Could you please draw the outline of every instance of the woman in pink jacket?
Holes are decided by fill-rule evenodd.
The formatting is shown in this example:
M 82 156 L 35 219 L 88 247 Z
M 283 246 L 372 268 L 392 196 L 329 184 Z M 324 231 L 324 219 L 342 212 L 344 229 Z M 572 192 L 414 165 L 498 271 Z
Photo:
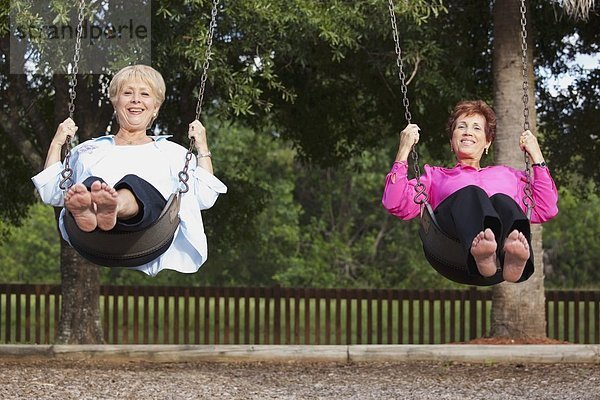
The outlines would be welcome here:
M 495 138 L 496 128 L 496 117 L 494 112 L 484 101 L 462 101 L 455 106 L 447 124 L 447 130 L 452 150 L 458 162 L 452 169 L 425 165 L 421 182 L 425 185 L 429 200 L 439 225 L 446 234 L 459 240 L 464 248 L 465 260 L 470 274 L 479 274 L 484 277 L 490 277 L 496 274 L 498 264 L 502 268 L 503 279 L 510 282 L 520 282 L 529 278 L 533 272 L 530 225 L 525 213 L 526 207 L 523 201 L 526 178 L 524 171 L 501 165 L 482 168 L 480 164 L 481 157 L 486 154 Z M 391 214 L 405 220 L 413 218 L 420 214 L 420 206 L 413 201 L 416 180 L 407 178 L 407 159 L 413 145 L 419 141 L 419 127 L 410 123 L 401 133 L 399 148 L 395 161 L 387 176 L 382 203 Z M 535 136 L 528 130 L 521 134 L 519 143 L 522 150 L 527 152 L 533 164 L 532 192 L 535 205 L 531 217 L 531 223 L 541 223 L 549 220 L 557 214 L 557 191 Z

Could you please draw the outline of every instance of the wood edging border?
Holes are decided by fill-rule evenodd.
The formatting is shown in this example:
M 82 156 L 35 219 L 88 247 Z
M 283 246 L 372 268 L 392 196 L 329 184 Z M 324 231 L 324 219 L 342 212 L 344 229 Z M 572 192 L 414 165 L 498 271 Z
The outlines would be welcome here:
M 26 359 L 30 358 L 49 359 L 127 361 L 164 362 L 201 362 L 205 361 L 228 362 L 372 362 L 421 362 L 510 363 L 585 363 L 600 364 L 600 345 L 563 345 L 316 345 L 312 346 L 308 345 L 0 345 L 0 358 Z

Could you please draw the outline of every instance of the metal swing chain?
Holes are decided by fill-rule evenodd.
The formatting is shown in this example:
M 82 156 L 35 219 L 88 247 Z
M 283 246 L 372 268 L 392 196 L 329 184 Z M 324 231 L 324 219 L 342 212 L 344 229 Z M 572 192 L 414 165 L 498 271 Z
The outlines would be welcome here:
M 408 125 L 411 123 L 411 114 L 409 110 L 409 101 L 407 95 L 406 77 L 403 68 L 402 50 L 401 49 L 393 0 L 388 0 L 388 6 L 396 55 L 397 56 L 396 63 L 398 70 L 398 74 L 401 84 L 401 90 L 403 97 L 403 105 L 405 109 L 405 117 Z M 413 199 L 415 203 L 422 205 L 427 202 L 428 198 L 425 185 L 420 181 L 421 175 L 418 158 L 418 154 L 414 144 L 411 149 L 411 153 L 414 164 L 413 166 L 417 183 L 414 188 L 416 193 Z
M 79 64 L 81 48 L 81 43 L 83 28 L 83 24 L 85 4 L 85 0 L 81 0 L 79 6 L 77 21 L 76 40 L 75 49 L 73 57 L 73 63 L 69 85 L 69 96 L 70 100 L 68 106 L 69 118 L 73 119 L 75 108 L 76 91 L 77 81 L 77 75 L 79 71 Z M 71 155 L 71 142 L 72 138 L 68 135 L 66 138 L 66 151 L 63 170 L 61 174 L 62 179 L 59 184 L 59 188 L 64 191 L 68 191 L 74 182 L 72 178 L 73 172 L 69 164 Z
M 218 9 L 219 0 L 213 0 L 213 3 L 211 13 L 211 18 L 208 35 L 206 41 L 206 48 L 204 57 L 203 72 L 201 78 L 197 104 L 196 107 L 196 120 L 200 120 L 205 89 L 212 52 L 211 53 L 213 38 L 217 23 L 216 20 Z M 178 174 L 180 183 L 182 184 L 184 188 L 179 190 L 180 193 L 185 193 L 189 190 L 188 179 L 189 181 L 189 176 L 188 172 L 189 164 L 193 157 L 193 152 L 195 139 L 191 138 L 190 145 L 186 154 L 184 168 Z
M 524 122 L 523 127 L 524 131 L 529 130 L 529 110 L 528 103 L 529 99 L 528 90 L 528 71 L 527 52 L 528 48 L 527 43 L 527 31 L 526 27 L 527 23 L 526 16 L 526 4 L 525 0 L 521 0 L 520 10 L 521 16 L 520 22 L 521 26 L 521 35 L 522 63 L 523 67 L 522 71 L 523 83 L 523 94 L 522 98 L 524 107 L 523 110 Z M 526 183 L 524 189 L 524 196 L 523 201 L 527 209 L 527 218 L 530 219 L 532 211 L 535 206 L 531 184 L 531 172 L 529 154 L 525 150 L 524 152 Z
M 213 6 L 211 12 L 211 21 L 209 27 L 209 32 L 206 41 L 206 48 L 204 57 L 203 72 L 200 83 L 199 94 L 197 103 L 196 108 L 196 119 L 199 119 L 201 114 L 204 94 L 212 52 L 211 51 L 214 34 L 216 27 L 216 19 L 218 11 L 218 6 L 219 0 L 213 0 Z

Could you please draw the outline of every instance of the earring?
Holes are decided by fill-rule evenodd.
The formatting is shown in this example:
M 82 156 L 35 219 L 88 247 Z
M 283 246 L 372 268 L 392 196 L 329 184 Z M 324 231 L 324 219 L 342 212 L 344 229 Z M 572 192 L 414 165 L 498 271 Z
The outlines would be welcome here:
M 155 123 L 157 116 L 157 112 L 153 112 L 152 118 L 147 127 L 146 130 L 152 130 L 153 127 Z
M 487 146 L 485 149 L 485 153 L 487 156 L 489 149 Z

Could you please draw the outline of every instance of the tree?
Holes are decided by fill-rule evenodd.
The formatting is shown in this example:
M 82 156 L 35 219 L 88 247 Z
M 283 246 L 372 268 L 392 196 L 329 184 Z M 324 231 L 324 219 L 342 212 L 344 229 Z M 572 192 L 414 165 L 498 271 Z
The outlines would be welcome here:
M 549 28 L 539 31 L 538 49 L 540 54 L 536 57 L 536 64 L 549 73 L 540 75 L 543 84 L 539 86 L 539 112 L 542 123 L 540 127 L 544 145 L 556 171 L 558 185 L 581 186 L 588 178 L 600 183 L 600 161 L 597 155 L 600 150 L 600 139 L 597 133 L 597 116 L 600 111 L 600 98 L 597 94 L 600 90 L 600 68 L 596 65 L 587 70 L 574 63 L 579 56 L 597 57 L 600 51 L 598 40 L 600 21 L 600 12 L 591 13 L 586 20 L 574 20 L 566 17 L 556 18 L 549 7 L 543 8 L 538 7 L 534 12 L 533 16 L 538 19 L 538 24 L 555 18 Z M 549 82 L 550 78 L 565 76 L 574 78 L 566 88 L 554 88 Z M 561 34 L 565 39 L 558 43 L 550 38 Z
M 6 154 L 10 154 L 9 160 L 22 167 L 21 174 L 31 176 L 42 169 L 46 151 L 57 125 L 68 116 L 67 107 L 67 81 L 64 75 L 28 77 L 24 74 L 9 74 L 9 64 L 21 62 L 21 68 L 26 61 L 24 57 L 17 57 L 9 52 L 8 10 L 12 10 L 7 4 L 0 29 L 0 50 L 3 62 L 1 66 L 2 102 L 2 113 L 0 113 L 0 129 L 3 138 L 8 139 L 5 143 Z M 102 340 L 99 318 L 98 294 L 99 290 L 98 271 L 97 267 L 82 259 L 68 245 L 62 244 L 61 250 L 62 302 L 58 341 L 62 343 L 94 343 Z M 93 133 L 105 130 L 101 120 L 111 113 L 106 109 L 97 111 L 98 95 L 101 82 L 91 80 L 90 87 L 83 85 L 79 87 L 76 122 L 80 126 L 79 133 L 81 139 L 89 138 Z M 32 189 L 21 192 L 26 194 L 15 207 L 24 207 L 35 200 Z M 27 8 L 24 8 L 19 17 L 27 18 Z M 15 171 L 13 163 L 7 170 L 9 175 Z M 18 2 L 11 2 L 11 7 L 24 6 Z M 22 185 L 29 184 L 28 179 L 19 181 Z M 17 70 L 20 65 L 10 65 Z
M 559 205 L 561 218 L 557 218 L 549 223 L 544 227 L 544 246 L 545 250 L 544 269 L 547 281 L 551 285 L 555 287 L 597 288 L 600 283 L 600 272 L 597 266 L 598 255 L 600 254 L 600 243 L 597 239 L 600 234 L 600 197 L 596 183 L 589 182 L 576 189 L 571 189 L 565 186 L 559 188 Z
M 529 110 L 530 128 L 535 135 L 536 129 L 535 101 L 533 71 L 531 64 L 533 52 L 531 34 L 527 36 L 527 46 L 526 59 L 530 61 L 525 77 L 521 60 L 522 41 L 520 31 L 522 13 L 515 1 L 496 1 L 494 5 L 494 38 L 493 59 L 494 81 L 494 106 L 498 119 L 497 137 L 494 148 L 495 156 L 498 163 L 511 166 L 520 169 L 524 169 L 523 156 L 517 144 L 519 135 L 523 130 L 524 106 Z M 545 312 L 541 240 L 541 227 L 532 225 L 532 241 L 535 271 L 527 281 L 518 285 L 504 283 L 493 287 L 492 323 L 491 330 L 492 336 L 505 336 L 513 338 L 532 337 L 545 337 Z M 524 94 L 524 79 L 531 83 Z M 525 94 L 529 97 L 525 105 L 522 100 Z
M 208 93 L 212 101 L 207 107 L 216 115 L 241 116 L 255 126 L 266 126 L 272 123 L 271 108 L 276 98 L 281 106 L 294 100 L 294 81 L 301 86 L 306 77 L 295 65 L 304 65 L 315 57 L 325 66 L 333 59 L 337 64 L 358 47 L 359 33 L 369 26 L 370 21 L 364 18 L 363 12 L 373 13 L 373 1 L 362 1 L 356 5 L 332 0 L 326 3 L 280 1 L 233 2 L 224 9 L 219 21 L 215 56 Z M 0 47 L 2 63 L 0 74 L 2 109 L 0 116 L 0 131 L 4 140 L 2 150 L 15 155 L 15 165 L 21 164 L 30 176 L 41 170 L 46 151 L 56 127 L 67 115 L 68 82 L 65 75 L 37 75 L 31 77 L 9 73 L 9 59 L 25 61 L 25 54 L 19 57 L 9 53 L 8 0 L 3 0 Z M 161 119 L 162 127 L 176 131 L 193 119 L 193 91 L 199 79 L 210 2 L 187 2 L 183 4 L 156 0 L 152 5 L 155 11 L 153 35 L 156 66 L 163 71 L 171 92 Z M 91 343 L 101 341 L 98 298 L 99 269 L 82 259 L 69 247 L 63 243 L 61 253 L 61 272 L 63 296 L 59 341 L 66 343 Z M 106 129 L 112 110 L 102 90 L 108 78 L 103 75 L 80 75 L 78 79 L 75 120 L 79 128 L 79 139 L 83 141 Z M 294 139 L 308 149 L 307 154 L 315 153 L 313 158 L 327 159 L 321 149 L 336 150 L 336 141 L 341 141 L 340 130 L 327 146 L 313 147 L 306 130 Z M 422 19 L 440 5 L 429 6 L 426 1 L 417 1 L 404 8 L 402 13 L 414 20 Z M 272 53 L 294 73 L 284 85 L 273 71 Z M 1 204 L 6 213 L 13 212 L 15 218 L 24 215 L 22 203 L 34 201 L 33 193 L 25 191 L 29 195 L 23 201 Z M 68 12 L 73 9 L 72 2 L 62 1 L 51 2 L 59 18 L 68 18 Z M 277 120 L 282 132 L 291 137 L 296 131 L 281 123 L 282 119 L 294 113 L 288 108 Z M 26 3 L 11 1 L 10 7 L 22 7 L 18 18 L 36 18 L 27 14 Z M 9 180 L 18 175 L 12 167 L 3 179 Z M 363 107 L 362 103 L 354 103 L 352 107 Z M 304 38 L 296 32 L 307 32 Z
M 498 128 L 495 152 L 497 162 L 519 168 L 523 168 L 522 155 L 516 144 L 516 137 L 523 129 L 523 107 L 529 110 L 529 119 L 531 131 L 537 134 L 533 67 L 533 31 L 530 24 L 531 18 L 528 18 L 526 52 L 525 60 L 529 60 L 530 65 L 524 77 L 523 65 L 520 61 L 523 40 L 518 34 L 518 27 L 522 25 L 525 10 L 519 10 L 515 2 L 501 0 L 494 3 L 494 43 L 493 58 L 494 80 L 494 105 L 498 118 Z M 532 241 L 535 271 L 532 277 L 526 282 L 519 285 L 503 284 L 495 286 L 493 290 L 492 323 L 491 332 L 492 336 L 507 336 L 515 338 L 530 337 L 546 337 L 544 281 L 543 266 L 544 255 L 542 245 L 542 226 L 532 224 Z M 526 15 L 530 16 L 529 1 L 521 3 L 527 8 Z M 524 105 L 518 100 L 525 98 L 529 101 Z M 531 83 L 525 89 L 523 79 Z
M 205 121 L 226 121 L 234 126 L 250 127 L 258 134 L 291 140 L 298 159 L 307 162 L 297 169 L 299 192 L 313 194 L 308 179 L 324 180 L 328 171 L 344 171 L 359 160 L 375 169 L 381 168 L 380 158 L 393 159 L 380 148 L 394 148 L 388 143 L 404 125 L 398 79 L 386 5 L 379 0 L 325 1 L 256 0 L 221 3 L 213 56 L 206 94 Z M 448 14 L 434 18 L 447 9 L 441 3 L 424 1 L 396 2 L 407 73 L 415 76 L 408 90 L 414 118 L 427 134 L 421 140 L 432 160 L 449 160 L 447 141 L 441 130 L 450 106 L 461 98 L 492 98 L 490 7 L 486 2 L 447 1 Z M 66 116 L 67 82 L 64 76 L 37 76 L 32 81 L 8 74 L 7 0 L 3 0 L 0 48 L 2 52 L 0 76 L 1 91 L 0 144 L 3 154 L 11 154 L 11 160 L 2 159 L 2 213 L 17 218 L 25 213 L 24 203 L 35 201 L 27 177 L 40 170 L 49 140 L 58 123 Z M 185 143 L 185 125 L 195 117 L 195 93 L 201 71 L 210 6 L 210 1 L 178 2 L 155 0 L 152 4 L 153 65 L 165 75 L 169 96 L 161 111 L 158 129 L 175 134 L 178 142 Z M 257 223 L 267 220 L 260 216 L 273 202 L 273 186 L 253 186 L 252 175 L 236 165 L 226 172 L 226 181 L 240 192 L 227 194 L 206 217 L 206 228 L 215 240 L 238 237 L 240 233 L 253 234 Z M 82 140 L 103 131 L 112 111 L 101 89 L 109 77 L 92 75 L 79 78 L 76 114 Z M 327 220 L 319 221 L 318 207 L 328 204 L 325 193 L 313 206 L 306 200 L 308 234 L 316 240 L 303 254 L 329 258 L 332 253 L 322 251 L 329 237 L 346 244 L 360 225 L 354 221 L 335 225 L 346 230 L 334 232 Z M 380 247 L 381 268 L 393 269 L 395 263 L 413 256 L 385 250 L 393 248 L 391 229 L 400 224 L 387 223 L 382 213 L 369 215 L 370 232 L 363 241 Z M 571 31 L 540 26 L 536 31 L 548 35 L 538 47 L 545 60 L 556 60 L 562 38 Z M 344 178 L 330 173 L 334 204 L 339 201 Z M 218 215 L 232 215 L 245 223 L 231 228 L 218 225 Z M 367 261 L 366 249 L 345 249 L 343 254 Z M 286 241 L 284 260 L 298 232 L 293 229 L 283 233 Z M 66 270 L 76 272 L 81 261 L 65 255 Z M 247 255 L 255 242 L 249 241 L 231 247 Z M 232 243 L 222 241 L 210 248 L 213 261 L 221 256 L 216 249 Z M 230 146 L 241 153 L 254 151 L 251 144 L 240 144 Z M 594 37 L 598 25 L 588 24 L 589 33 L 581 35 L 583 41 Z M 396 236 L 413 242 L 416 236 L 407 228 Z M 283 280 L 299 277 L 290 270 L 278 276 Z M 12 194 L 13 181 L 22 184 L 24 189 Z M 51 2 L 72 9 L 72 2 L 60 0 Z M 250 277 L 255 268 L 247 266 L 242 275 Z M 579 119 L 590 118 L 594 109 L 588 109 Z M 547 1 L 535 4 L 548 13 Z M 294 220 L 291 214 L 276 216 L 282 220 Z M 557 111 L 551 121 L 565 121 Z M 290 194 L 288 186 L 282 189 L 288 202 Z M 252 196 L 251 204 L 245 203 L 244 194 Z M 276 236 L 263 236 L 263 245 Z M 76 281 L 64 281 L 65 290 Z M 238 163 L 257 160 L 244 157 Z M 373 275 L 370 282 L 382 281 Z M 285 172 L 290 164 L 280 164 Z M 276 184 L 290 185 L 283 179 Z
M 398 220 L 386 212 L 381 205 L 382 174 L 390 165 L 389 149 L 394 148 L 392 143 L 379 148 L 364 150 L 360 156 L 353 157 L 349 162 L 333 167 L 308 166 L 300 164 L 296 167 L 295 196 L 301 208 L 299 249 L 296 262 L 280 269 L 276 276 L 277 281 L 287 286 L 305 287 L 455 287 L 451 282 L 443 278 L 430 267 L 422 256 L 422 247 L 418 237 L 418 224 Z
M 564 0 L 562 3 L 564 9 L 566 13 L 576 19 L 587 20 L 591 11 L 594 7 L 595 0 Z
M 0 281 L 9 282 L 44 283 L 57 283 L 59 279 L 59 262 L 60 246 L 56 231 L 54 214 L 50 208 L 40 204 L 35 204 L 30 208 L 27 218 L 23 219 L 20 227 L 3 223 L 0 219 L 0 231 L 7 225 L 8 231 L 7 236 L 0 245 L 0 264 L 3 268 L 0 272 Z

